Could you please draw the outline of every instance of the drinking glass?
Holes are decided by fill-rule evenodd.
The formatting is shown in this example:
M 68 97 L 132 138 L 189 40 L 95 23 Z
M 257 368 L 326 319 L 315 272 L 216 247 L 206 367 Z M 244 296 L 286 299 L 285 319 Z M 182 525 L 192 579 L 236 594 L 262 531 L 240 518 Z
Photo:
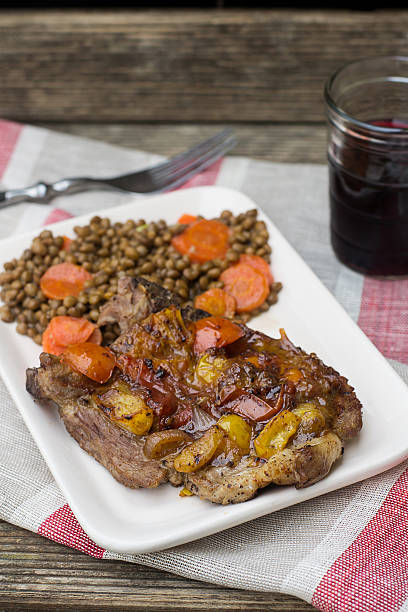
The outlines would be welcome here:
M 340 261 L 354 269 L 369 275 L 408 275 L 408 57 L 387 56 L 370 58 L 354 61 L 343 66 L 330 77 L 325 86 L 325 99 L 328 123 L 328 153 L 331 238 L 333 249 Z

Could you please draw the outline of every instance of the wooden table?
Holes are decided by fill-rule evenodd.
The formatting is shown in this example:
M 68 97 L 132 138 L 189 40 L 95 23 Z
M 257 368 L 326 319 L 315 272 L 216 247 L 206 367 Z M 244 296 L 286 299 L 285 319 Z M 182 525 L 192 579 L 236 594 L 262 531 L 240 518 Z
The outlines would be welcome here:
M 0 95 L 0 115 L 75 134 L 168 155 L 185 148 L 223 126 L 233 124 L 239 142 L 233 153 L 272 161 L 325 163 L 325 130 L 322 96 L 323 81 L 343 61 L 376 53 L 398 53 L 405 49 L 408 11 L 359 12 L 276 10 L 272 11 L 121 12 L 59 12 L 41 11 L 0 12 L 0 71 L 3 80 Z M 208 610 L 304 611 L 314 609 L 306 603 L 286 595 L 229 589 L 182 578 L 157 570 L 121 562 L 97 560 L 0 521 L 0 610 L 63 610 Z

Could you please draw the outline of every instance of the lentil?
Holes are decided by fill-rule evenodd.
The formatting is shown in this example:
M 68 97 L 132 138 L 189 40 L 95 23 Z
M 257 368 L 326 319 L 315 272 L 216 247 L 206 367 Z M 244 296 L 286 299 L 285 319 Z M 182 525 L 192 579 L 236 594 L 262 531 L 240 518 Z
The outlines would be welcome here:
M 184 305 L 193 304 L 195 296 L 210 288 L 224 286 L 218 278 L 224 269 L 238 261 L 241 253 L 258 254 L 269 263 L 271 248 L 268 243 L 269 236 L 264 221 L 257 221 L 257 211 L 253 209 L 235 216 L 228 210 L 223 211 L 218 219 L 231 228 L 230 244 L 225 258 L 206 262 L 202 264 L 192 263 L 187 255 L 182 255 L 171 246 L 172 237 L 183 231 L 186 226 L 178 224 L 170 226 L 163 220 L 149 223 L 144 220 L 111 223 L 110 219 L 94 216 L 88 225 L 74 227 L 75 237 L 67 251 L 61 249 L 65 241 L 62 236 L 54 236 L 50 230 L 44 230 L 34 238 L 29 249 L 25 249 L 20 258 L 6 262 L 0 276 L 1 296 L 4 303 L 0 308 L 0 319 L 5 322 L 17 321 L 17 333 L 27 335 L 40 345 L 43 333 L 52 317 L 59 315 L 82 316 L 96 323 L 102 305 L 116 293 L 118 279 L 125 276 L 142 276 L 178 293 L 182 297 Z M 81 265 L 93 275 L 79 295 L 66 297 L 62 300 L 48 299 L 43 295 L 39 285 L 41 277 L 50 265 L 66 262 Z M 238 315 L 235 319 L 245 323 L 253 316 L 265 311 L 277 301 L 277 295 L 283 285 L 277 282 L 272 285 L 267 301 L 255 311 Z M 111 343 L 120 334 L 117 324 L 104 326 L 103 333 L 104 343 Z

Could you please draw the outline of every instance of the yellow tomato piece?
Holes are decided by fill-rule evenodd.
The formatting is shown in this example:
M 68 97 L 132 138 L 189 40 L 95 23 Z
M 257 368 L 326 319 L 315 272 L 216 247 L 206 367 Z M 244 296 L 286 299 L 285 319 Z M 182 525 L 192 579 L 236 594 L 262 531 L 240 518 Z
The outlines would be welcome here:
M 254 445 L 257 455 L 262 458 L 268 459 L 274 454 L 284 449 L 292 436 L 296 433 L 300 420 L 298 416 L 287 410 L 283 410 L 270 420 L 254 440 Z
M 113 422 L 137 435 L 144 435 L 148 433 L 153 423 L 154 416 L 153 411 L 146 403 L 142 397 L 125 390 L 125 386 L 119 384 L 102 394 L 94 397 L 96 403 L 100 406 Z
M 196 367 L 196 375 L 208 384 L 213 383 L 217 378 L 224 367 L 226 363 L 226 359 L 219 357 L 215 357 L 208 354 L 204 354 L 200 359 Z
M 148 436 L 145 443 L 144 450 L 145 455 L 149 458 L 156 459 L 162 458 L 169 454 L 174 453 L 193 440 L 185 431 L 174 429 L 171 430 L 165 430 L 153 433 Z
M 225 415 L 220 418 L 217 424 L 220 427 L 227 433 L 229 437 L 245 454 L 249 454 L 250 448 L 250 443 L 252 435 L 252 428 L 249 423 L 239 416 L 234 414 L 228 414 L 230 415 Z
M 120 394 L 115 404 L 112 419 L 118 421 L 122 426 L 138 435 L 144 435 L 149 431 L 153 423 L 153 410 L 149 408 L 142 398 L 140 397 L 124 394 Z
M 183 487 L 179 493 L 179 496 L 182 497 L 193 496 L 194 494 L 189 490 L 185 487 Z
M 220 466 L 224 465 L 232 467 L 238 463 L 242 458 L 245 453 L 225 432 L 224 437 L 222 441 L 218 447 L 216 453 L 212 459 L 212 464 L 216 466 Z
M 317 434 L 322 432 L 325 427 L 325 418 L 323 414 L 315 404 L 311 402 L 300 404 L 291 412 L 300 418 L 301 422 L 300 424 L 302 433 L 313 433 Z
M 189 445 L 184 448 L 174 460 L 174 467 L 178 472 L 189 473 L 194 472 L 198 470 L 209 462 L 215 454 L 225 435 L 223 430 L 216 426 L 214 426 L 209 429 L 199 438 Z

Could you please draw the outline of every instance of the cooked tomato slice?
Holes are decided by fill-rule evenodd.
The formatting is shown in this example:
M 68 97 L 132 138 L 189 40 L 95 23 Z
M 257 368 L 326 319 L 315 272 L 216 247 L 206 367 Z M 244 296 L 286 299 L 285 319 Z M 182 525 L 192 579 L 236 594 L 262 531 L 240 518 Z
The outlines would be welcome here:
M 166 417 L 174 412 L 177 406 L 177 401 L 172 384 L 168 382 L 170 378 L 163 369 L 159 365 L 159 369 L 154 370 L 152 360 L 147 358 L 136 358 L 127 354 L 118 355 L 117 362 L 117 367 L 133 381 L 141 385 L 149 390 L 151 399 L 158 404 L 155 413 L 162 417 Z
M 240 326 L 223 317 L 210 317 L 199 320 L 195 324 L 195 329 L 194 352 L 201 353 L 210 348 L 219 348 L 225 346 L 234 342 L 244 335 L 244 332 Z
M 227 412 L 232 412 L 251 419 L 252 420 L 258 422 L 262 422 L 270 419 L 282 409 L 279 402 L 273 406 L 270 405 L 265 401 L 253 395 L 246 393 L 244 393 L 236 399 L 226 405 Z
M 186 406 L 176 411 L 176 412 L 171 419 L 171 427 L 177 429 L 185 425 L 191 421 L 193 412 L 191 406 Z
M 61 355 L 61 360 L 68 365 L 75 371 L 82 374 L 99 383 L 105 383 L 110 377 L 116 364 L 115 356 L 109 348 L 100 346 L 89 342 L 85 342 L 68 346 Z

